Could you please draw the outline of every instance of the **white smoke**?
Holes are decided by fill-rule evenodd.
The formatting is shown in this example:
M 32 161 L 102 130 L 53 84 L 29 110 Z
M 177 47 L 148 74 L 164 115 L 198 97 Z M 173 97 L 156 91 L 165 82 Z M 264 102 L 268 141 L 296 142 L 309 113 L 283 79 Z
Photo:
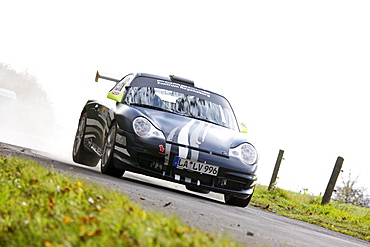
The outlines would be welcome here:
M 57 155 L 67 157 L 69 160 L 73 142 L 73 134 L 71 134 L 71 130 L 67 131 L 63 126 L 59 125 L 56 117 L 55 108 L 46 93 L 38 82 L 37 78 L 27 72 L 18 72 L 6 65 L 0 64 L 0 142 L 3 142 Z
M 0 126 L 8 127 L 11 123 L 11 119 L 13 118 L 13 113 L 16 103 L 16 96 L 15 92 L 1 88 L 0 89 Z

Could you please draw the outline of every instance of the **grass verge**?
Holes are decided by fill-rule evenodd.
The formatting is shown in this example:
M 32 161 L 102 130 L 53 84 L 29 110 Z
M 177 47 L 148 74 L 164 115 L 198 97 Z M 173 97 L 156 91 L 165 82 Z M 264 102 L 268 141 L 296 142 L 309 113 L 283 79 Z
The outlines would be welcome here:
M 347 204 L 331 201 L 329 204 L 321 205 L 322 196 L 315 196 L 288 191 L 279 188 L 275 188 L 270 191 L 267 190 L 267 186 L 258 185 L 252 199 L 251 205 L 256 206 L 268 211 L 289 217 L 321 226 L 331 230 L 339 232 L 359 238 L 370 242 L 370 209 L 364 207 L 354 206 Z
M 145 212 L 138 206 L 130 202 L 127 196 L 83 181 L 74 179 L 59 173 L 44 168 L 32 160 L 13 157 L 0 156 L 0 246 L 241 246 L 229 239 L 207 234 L 185 225 L 177 218 L 173 216 L 167 216 L 154 212 Z M 331 201 L 328 205 L 321 206 L 321 197 L 297 193 L 278 188 L 268 191 L 266 186 L 257 185 L 251 204 L 268 211 L 314 224 L 368 241 L 370 241 L 370 209 Z
M 163 215 L 155 212 L 145 212 L 137 205 L 130 202 L 127 196 L 95 185 L 76 180 L 62 174 L 44 168 L 34 161 L 21 158 L 0 156 L 0 246 L 115 246 L 240 246 L 235 242 L 229 240 L 231 239 L 217 236 L 212 236 L 185 225 L 176 217 Z

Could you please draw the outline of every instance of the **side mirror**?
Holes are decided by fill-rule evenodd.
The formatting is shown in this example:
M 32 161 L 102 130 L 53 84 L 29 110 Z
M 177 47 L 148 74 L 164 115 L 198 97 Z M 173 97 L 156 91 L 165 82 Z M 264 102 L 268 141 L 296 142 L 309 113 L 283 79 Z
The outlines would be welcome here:
M 124 93 L 117 90 L 114 90 L 114 89 L 110 91 L 109 92 L 107 96 L 107 98 L 111 99 L 118 102 L 119 103 L 121 103 L 123 101 Z
M 248 130 L 245 123 L 239 123 L 239 126 L 240 132 L 245 133 L 249 132 L 248 131 Z

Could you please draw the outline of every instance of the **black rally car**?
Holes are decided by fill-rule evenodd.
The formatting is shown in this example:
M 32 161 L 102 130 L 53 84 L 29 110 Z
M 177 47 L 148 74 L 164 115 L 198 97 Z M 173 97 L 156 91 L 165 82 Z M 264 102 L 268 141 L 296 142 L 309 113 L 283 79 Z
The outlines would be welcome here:
M 248 142 L 246 134 L 241 132 L 230 104 L 224 97 L 209 91 L 195 87 L 193 81 L 175 76 L 165 77 L 141 73 L 130 74 L 120 79 L 100 75 L 97 71 L 96 82 L 100 78 L 116 81 L 116 85 L 108 93 L 108 98 L 116 102 L 110 105 L 96 100 L 88 100 L 81 113 L 73 147 L 73 161 L 88 166 L 97 166 L 100 159 L 102 173 L 121 178 L 126 170 L 166 180 L 183 184 L 190 190 L 203 193 L 214 192 L 222 193 L 226 203 L 243 207 L 247 206 L 252 196 L 256 179 L 256 173 L 258 157 L 257 151 L 252 144 Z

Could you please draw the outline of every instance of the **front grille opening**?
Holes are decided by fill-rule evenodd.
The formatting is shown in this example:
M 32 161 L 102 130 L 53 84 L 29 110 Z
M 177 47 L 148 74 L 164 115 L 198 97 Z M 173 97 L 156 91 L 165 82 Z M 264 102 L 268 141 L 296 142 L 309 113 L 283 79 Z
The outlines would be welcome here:
M 253 181 L 244 179 L 238 177 L 230 176 L 231 177 L 219 178 L 218 178 L 215 184 L 215 187 L 225 188 L 226 189 L 240 191 L 248 189 L 252 185 Z

